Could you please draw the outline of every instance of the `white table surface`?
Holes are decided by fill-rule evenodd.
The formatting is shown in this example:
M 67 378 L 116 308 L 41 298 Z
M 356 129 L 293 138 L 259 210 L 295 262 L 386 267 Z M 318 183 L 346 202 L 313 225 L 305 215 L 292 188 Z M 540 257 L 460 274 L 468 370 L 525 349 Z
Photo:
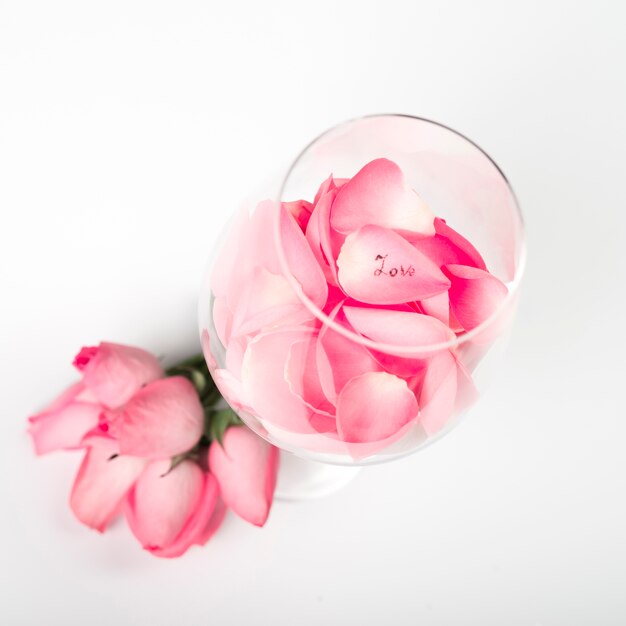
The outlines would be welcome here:
M 278 3 L 0 1 L 0 276 L 1 280 L 0 369 L 0 623 L 9 625 L 384 624 L 554 626 L 626 624 L 626 413 L 624 409 L 626 278 L 626 73 L 625 14 L 617 2 L 284 2 Z M 266 527 L 259 531 L 231 515 L 211 542 L 176 561 L 158 560 L 143 552 L 122 523 L 102 537 L 77 524 L 67 506 L 67 496 L 80 454 L 64 453 L 36 459 L 25 433 L 25 419 L 75 378 L 69 362 L 80 347 L 105 339 L 137 344 L 172 359 L 196 349 L 196 288 L 217 231 L 241 196 L 275 164 L 288 161 L 307 141 L 333 123 L 361 114 L 388 111 L 413 113 L 441 121 L 471 136 L 499 162 L 517 190 L 528 224 L 529 258 L 522 302 L 508 354 L 488 395 L 457 430 L 433 447 L 402 461 L 366 469 L 341 493 L 307 504 L 277 504 Z

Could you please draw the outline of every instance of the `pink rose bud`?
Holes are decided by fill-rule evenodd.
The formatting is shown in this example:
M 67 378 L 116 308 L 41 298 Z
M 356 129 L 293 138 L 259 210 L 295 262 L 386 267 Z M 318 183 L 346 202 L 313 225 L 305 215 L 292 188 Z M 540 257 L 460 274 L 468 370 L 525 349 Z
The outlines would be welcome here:
M 179 556 L 193 545 L 204 545 L 222 521 L 225 508 L 219 503 L 217 483 L 211 474 L 204 472 L 196 462 L 189 460 L 184 460 L 172 469 L 170 461 L 151 461 L 142 473 L 128 496 L 125 509 L 126 519 L 133 533 L 146 550 L 157 556 L 169 558 Z
M 82 374 L 84 380 L 71 386 L 43 411 L 29 418 L 29 433 L 33 439 L 37 455 L 60 449 L 70 449 L 82 447 L 82 438 L 100 423 L 106 432 L 107 425 L 102 423 L 102 417 L 111 409 L 122 406 L 147 383 L 162 377 L 164 373 L 157 359 L 149 353 L 138 348 L 103 342 L 97 347 L 83 347 L 74 360 L 74 365 Z
M 245 427 L 233 426 L 226 431 L 222 444 L 216 441 L 211 444 L 208 455 L 210 469 L 218 481 L 222 497 L 227 506 L 243 519 L 258 526 L 264 526 L 272 504 L 277 475 L 280 451 Z
M 84 347 L 75 358 L 74 365 L 82 373 L 84 386 L 91 391 L 97 401 L 109 408 L 114 409 L 124 404 L 144 385 L 165 375 L 156 357 L 139 348 L 112 343 L 103 342 L 97 347 Z

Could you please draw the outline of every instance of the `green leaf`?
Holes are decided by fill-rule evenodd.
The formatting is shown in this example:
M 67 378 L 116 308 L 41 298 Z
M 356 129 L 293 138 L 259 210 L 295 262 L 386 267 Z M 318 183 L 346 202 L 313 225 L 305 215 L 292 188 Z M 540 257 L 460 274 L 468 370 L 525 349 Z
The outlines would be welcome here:
M 241 420 L 231 408 L 227 408 L 222 410 L 212 412 L 209 425 L 209 436 L 211 440 L 216 440 L 222 446 L 224 434 L 229 427 L 242 424 Z
M 190 453 L 186 452 L 175 456 L 171 458 L 171 463 L 169 469 L 161 476 L 163 477 L 170 473 L 177 466 L 188 457 Z

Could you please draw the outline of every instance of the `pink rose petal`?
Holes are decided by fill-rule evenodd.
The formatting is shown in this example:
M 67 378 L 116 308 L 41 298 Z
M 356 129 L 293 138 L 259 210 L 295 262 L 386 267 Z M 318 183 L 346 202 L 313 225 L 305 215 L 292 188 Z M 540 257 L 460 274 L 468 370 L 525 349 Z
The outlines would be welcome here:
M 148 549 L 155 556 L 163 558 L 174 558 L 182 555 L 193 545 L 204 545 L 216 531 L 222 523 L 226 509 L 219 497 L 219 492 L 217 482 L 214 476 L 204 471 L 203 475 L 204 479 L 202 491 L 197 505 L 176 539 L 168 546 L 159 548 L 154 546 Z
M 331 430 L 335 428 L 334 419 L 323 413 L 314 411 L 303 402 L 301 398 L 292 392 L 285 377 L 285 369 L 288 355 L 292 345 L 302 341 L 312 340 L 312 333 L 310 329 L 300 327 L 293 329 L 283 329 L 259 335 L 248 345 L 242 367 L 242 387 L 244 395 L 256 414 L 262 419 L 291 431 L 301 433 L 312 433 L 318 430 Z
M 218 481 L 222 497 L 227 506 L 243 519 L 258 526 L 264 526 L 272 504 L 278 469 L 279 455 L 278 449 L 271 445 L 243 425 L 228 428 L 224 436 L 223 445 L 216 441 L 211 444 L 208 457 L 211 471 Z
M 66 406 L 75 399 L 84 399 L 89 402 L 96 402 L 95 398 L 89 399 L 85 399 L 85 393 L 89 393 L 82 382 L 78 382 L 73 384 L 66 389 L 45 408 L 42 413 L 54 412 Z
M 292 216 L 302 231 L 305 231 L 312 212 L 313 206 L 310 202 L 303 200 L 298 200 L 296 201 L 286 202 L 282 203 L 282 207 Z
M 415 346 L 418 352 L 421 347 L 427 348 L 430 346 L 448 341 L 454 337 L 452 331 L 434 317 L 413 312 L 409 312 L 381 309 L 344 306 L 343 311 L 352 327 L 359 333 L 376 342 L 399 346 Z
M 439 353 L 431 358 L 428 364 L 419 397 L 420 411 L 419 421 L 428 435 L 433 435 L 444 427 L 454 411 L 457 389 L 457 371 L 456 360 L 453 354 L 447 350 Z
M 391 436 L 417 417 L 418 407 L 416 399 L 404 380 L 385 372 L 371 372 L 356 377 L 349 381 L 340 392 L 337 402 L 337 425 L 340 438 L 347 442 L 359 443 L 383 440 Z
M 375 371 L 380 371 L 380 367 L 367 349 L 356 341 L 350 339 L 333 330 L 329 326 L 325 326 L 320 330 L 316 353 L 317 370 L 321 388 L 328 399 L 332 404 L 336 404 L 338 394 L 349 380 L 364 373 Z M 335 319 L 343 304 L 342 300 L 329 315 L 330 319 Z
M 416 426 L 416 421 L 414 420 L 407 423 L 390 436 L 380 440 L 356 443 L 354 442 L 344 442 L 348 453 L 355 461 L 360 461 L 382 451 L 387 452 L 392 445 L 406 438 L 414 437 L 419 433 L 423 433 L 423 429 Z
M 439 267 L 449 264 L 458 264 L 471 266 L 486 270 L 485 263 L 480 254 L 472 244 L 449 226 L 440 218 L 435 218 L 434 223 L 436 234 L 431 237 L 419 238 L 412 242 L 415 247 L 432 260 Z
M 279 259 L 275 229 L 277 205 L 268 199 L 257 206 L 249 222 L 242 225 L 243 230 L 239 244 L 235 249 L 242 252 L 234 255 L 232 248 L 229 254 L 236 259 L 235 266 L 230 274 L 230 281 L 225 285 L 222 280 L 217 281 L 221 290 L 226 296 L 229 309 L 234 312 L 238 311 L 239 303 L 251 286 L 256 268 L 261 268 L 272 274 L 284 276 L 284 270 Z M 321 308 L 325 302 L 328 289 L 324 274 L 308 244 L 304 234 L 290 213 L 281 207 L 280 212 L 280 223 L 281 243 L 287 266 L 300 286 L 304 294 L 317 306 Z M 213 274 L 220 274 L 222 270 L 219 262 L 215 267 Z
M 284 251 L 288 268 L 301 286 L 304 293 L 318 308 L 323 308 L 328 294 L 328 288 L 324 274 L 313 253 L 303 233 L 297 225 L 294 218 L 285 211 L 281 211 L 281 244 Z M 275 246 L 274 238 L 267 244 Z M 282 273 L 281 267 L 278 273 Z
M 335 407 L 329 401 L 324 393 L 321 385 L 317 359 L 319 347 L 319 341 L 316 336 L 293 344 L 290 348 L 285 367 L 285 376 L 290 390 L 315 412 L 323 413 L 330 417 L 334 417 Z
M 199 440 L 203 430 L 204 412 L 194 386 L 183 376 L 175 376 L 152 382 L 137 392 L 124 408 L 116 425 L 121 453 L 148 458 L 161 458 L 175 456 L 191 449 Z
M 145 549 L 159 549 L 169 547 L 181 532 L 186 522 L 198 505 L 204 484 L 204 475 L 199 465 L 191 460 L 184 460 L 171 470 L 171 460 L 151 461 L 145 468 L 127 497 L 126 516 L 130 529 Z
M 142 459 L 124 455 L 115 456 L 119 451 L 117 442 L 107 437 L 96 437 L 92 436 L 84 441 L 88 448 L 75 480 L 70 499 L 70 506 L 76 517 L 84 524 L 103 533 L 112 520 L 119 512 L 126 494 L 143 470 L 146 462 Z
M 333 205 L 331 217 L 331 224 L 334 229 L 345 234 L 350 233 L 366 225 L 377 225 L 382 227 L 429 235 L 434 233 L 433 214 L 421 198 L 405 183 L 403 173 L 397 165 L 388 159 L 381 158 L 368 163 L 349 181 L 341 188 Z
M 193 544 L 201 546 L 206 544 L 219 528 L 228 509 L 219 495 L 216 480 L 212 475 L 205 475 L 205 485 L 208 487 L 210 485 L 213 491 L 218 494 L 215 503 L 213 511 L 208 515 L 205 514 L 204 520 L 208 520 L 201 531 L 195 531 L 195 526 L 201 527 L 201 521 L 196 521 L 196 517 L 202 520 L 202 509 L 206 506 L 203 502 L 179 539 L 185 537 L 185 532 L 188 528 L 188 536 L 193 535 Z M 157 555 L 161 557 L 167 555 Z M 175 549 L 176 544 L 172 547 Z M 205 487 L 205 494 L 207 490 Z
M 458 259 L 457 264 L 468 265 L 474 266 L 480 269 L 486 270 L 486 266 L 482 257 L 478 251 L 469 241 L 456 231 L 449 226 L 442 218 L 435 218 L 434 224 L 437 235 L 446 238 L 449 242 L 451 247 L 455 249 L 455 252 Z
M 233 335 L 237 336 L 256 333 L 264 329 L 279 325 L 302 323 L 314 317 L 298 297 L 291 285 L 284 276 L 271 273 L 264 268 L 257 267 L 253 272 L 250 282 L 236 306 L 233 318 Z
M 429 298 L 421 300 L 419 303 L 424 313 L 437 319 L 446 325 L 449 325 L 450 315 L 449 316 L 450 306 L 448 292 L 446 291 Z
M 98 418 L 102 410 L 102 405 L 73 401 L 58 409 L 38 414 L 29 418 L 29 431 L 35 446 L 35 451 L 39 455 L 60 449 L 71 449 L 82 447 L 82 441 L 84 436 L 98 425 Z
M 428 358 L 432 354 L 427 352 L 423 356 L 414 358 L 399 356 L 392 353 L 375 350 L 371 350 L 371 354 L 376 361 L 379 368 L 406 379 L 421 379 L 424 374 Z
M 457 265 L 447 265 L 442 268 L 452 283 L 449 292 L 451 310 L 457 320 L 466 331 L 472 330 L 491 316 L 500 306 L 507 295 L 508 291 L 506 287 L 498 278 L 483 270 L 467 266 Z
M 243 359 L 249 340 L 247 337 L 238 337 L 231 340 L 225 355 L 225 368 L 239 380 L 241 377 L 241 370 Z
M 397 304 L 420 300 L 445 292 L 450 287 L 450 282 L 436 265 L 409 243 L 398 233 L 378 226 L 368 225 L 349 235 L 342 246 L 337 262 L 339 268 L 338 279 L 346 294 L 359 301 L 371 304 Z
M 219 369 L 212 370 L 211 374 L 217 387 L 224 398 L 231 407 L 236 411 L 244 410 L 248 412 L 253 412 L 250 406 L 250 402 L 247 398 L 240 380 L 235 377 L 230 370 L 218 368 Z
M 234 316 L 231 309 L 228 304 L 226 296 L 216 296 L 213 303 L 213 322 L 218 337 L 223 346 L 228 346 L 232 332 Z
M 324 196 L 329 191 L 338 189 L 333 178 L 332 173 L 327 179 L 323 181 L 315 195 L 313 205 L 313 211 L 314 211 L 322 196 Z
M 306 231 L 306 238 L 313 254 L 323 271 L 327 281 L 331 285 L 337 285 L 337 275 L 336 258 L 345 237 L 332 230 L 330 224 L 330 213 L 332 205 L 337 194 L 337 188 L 333 188 L 321 196 L 315 207 Z

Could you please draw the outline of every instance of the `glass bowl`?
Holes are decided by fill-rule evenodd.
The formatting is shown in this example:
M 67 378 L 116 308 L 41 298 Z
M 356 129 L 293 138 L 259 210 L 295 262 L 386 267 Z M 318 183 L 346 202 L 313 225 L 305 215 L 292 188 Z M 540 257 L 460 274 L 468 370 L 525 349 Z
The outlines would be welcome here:
M 523 223 L 518 203 L 504 174 L 485 152 L 459 132 L 425 119 L 402 115 L 378 115 L 354 119 L 330 129 L 309 144 L 292 164 L 235 211 L 209 266 L 200 297 L 200 328 L 204 353 L 217 386 L 228 403 L 251 429 L 274 445 L 309 460 L 340 465 L 362 465 L 386 461 L 417 451 L 450 431 L 479 398 L 500 358 L 513 319 L 525 257 Z

